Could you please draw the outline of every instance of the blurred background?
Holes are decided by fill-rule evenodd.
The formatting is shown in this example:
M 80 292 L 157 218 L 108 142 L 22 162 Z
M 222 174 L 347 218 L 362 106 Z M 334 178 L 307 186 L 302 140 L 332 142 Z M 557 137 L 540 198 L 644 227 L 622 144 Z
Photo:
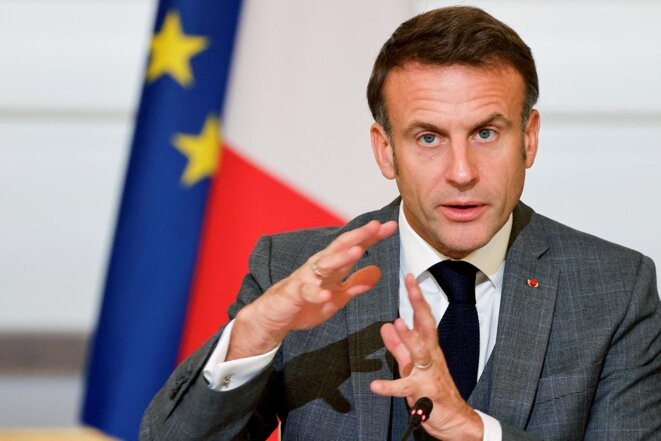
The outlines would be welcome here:
M 0 289 L 0 428 L 65 428 L 78 426 L 87 347 L 98 317 L 107 266 L 157 5 L 156 0 L 0 0 Z M 540 78 L 541 144 L 536 164 L 528 175 L 523 200 L 539 212 L 580 229 L 636 249 L 661 263 L 661 241 L 658 232 L 661 155 L 661 29 L 661 3 L 651 0 L 493 1 L 471 1 L 512 26 L 534 51 Z M 386 204 L 397 194 L 393 185 L 382 178 L 371 158 L 368 131 L 371 118 L 363 95 L 373 60 L 381 44 L 401 21 L 418 12 L 438 6 L 465 2 L 402 0 L 253 2 L 244 2 L 225 111 L 223 134 L 247 157 L 342 219 Z M 246 46 L 262 46 L 270 56 L 256 60 L 241 55 Z M 297 65 L 297 76 L 279 74 L 279 64 Z M 277 81 L 279 95 L 261 83 L 266 78 Z M 266 22 L 282 37 L 265 36 Z M 245 107 L 249 101 L 259 102 L 260 113 Z M 310 83 L 315 92 L 303 92 L 303 83 Z

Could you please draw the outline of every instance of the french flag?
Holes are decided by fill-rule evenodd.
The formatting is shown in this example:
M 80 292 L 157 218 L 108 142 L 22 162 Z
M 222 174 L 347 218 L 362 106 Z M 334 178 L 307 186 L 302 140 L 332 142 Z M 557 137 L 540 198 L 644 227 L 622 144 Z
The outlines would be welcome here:
M 358 114 L 335 107 L 335 113 L 322 114 L 314 110 L 336 101 L 335 92 L 355 82 L 365 85 L 378 46 L 410 11 L 404 2 L 367 1 L 361 6 L 350 0 L 320 4 L 299 0 L 272 2 L 231 0 L 161 0 L 158 9 L 107 273 L 101 310 L 90 350 L 82 422 L 123 440 L 136 440 L 140 419 L 150 400 L 176 366 L 228 320 L 226 310 L 235 297 L 246 271 L 249 253 L 259 236 L 292 229 L 341 224 L 349 215 L 387 203 L 396 193 L 392 187 L 359 185 L 362 180 L 378 180 L 378 170 L 369 157 L 368 118 L 363 87 L 357 100 L 362 107 Z M 361 129 L 361 135 L 340 145 L 329 135 L 341 125 Z M 309 161 L 322 161 L 337 182 L 315 175 Z M 372 50 L 361 52 L 348 28 L 362 34 Z M 345 176 L 353 167 L 365 174 L 362 178 Z M 339 46 L 334 54 L 343 54 L 343 60 L 329 54 L 326 48 Z M 370 25 L 361 20 L 378 20 Z

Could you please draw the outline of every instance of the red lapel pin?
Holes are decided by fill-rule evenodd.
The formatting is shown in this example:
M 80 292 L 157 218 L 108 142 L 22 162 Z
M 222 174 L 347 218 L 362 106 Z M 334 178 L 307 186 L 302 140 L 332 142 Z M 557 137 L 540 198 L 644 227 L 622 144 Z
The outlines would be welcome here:
M 533 288 L 537 288 L 539 285 L 539 283 L 537 279 L 532 278 L 527 280 L 528 285 Z

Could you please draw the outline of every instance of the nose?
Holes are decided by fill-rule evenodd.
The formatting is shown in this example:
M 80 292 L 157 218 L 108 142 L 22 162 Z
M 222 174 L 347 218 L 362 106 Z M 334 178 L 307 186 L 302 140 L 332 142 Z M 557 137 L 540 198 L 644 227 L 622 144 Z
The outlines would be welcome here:
M 460 190 L 464 190 L 474 186 L 478 179 L 478 174 L 476 164 L 475 152 L 471 151 L 467 143 L 463 142 L 458 142 L 452 144 L 448 157 L 448 161 L 446 165 L 446 178 L 451 184 Z

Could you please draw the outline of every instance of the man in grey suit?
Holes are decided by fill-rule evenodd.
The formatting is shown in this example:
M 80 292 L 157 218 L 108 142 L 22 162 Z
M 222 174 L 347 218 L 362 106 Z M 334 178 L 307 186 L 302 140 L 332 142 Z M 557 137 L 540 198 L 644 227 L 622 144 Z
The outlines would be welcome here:
M 416 435 L 421 438 L 449 440 L 584 439 L 661 439 L 661 310 L 652 260 L 641 254 L 572 229 L 544 217 L 520 202 L 526 169 L 534 165 L 541 117 L 534 107 L 538 94 L 537 75 L 530 50 L 513 30 L 477 8 L 455 7 L 431 11 L 404 22 L 384 45 L 376 61 L 368 87 L 368 100 L 376 122 L 370 129 L 375 158 L 384 176 L 397 182 L 401 196 L 383 209 L 359 216 L 343 227 L 300 231 L 261 238 L 250 259 L 250 270 L 230 311 L 231 322 L 177 368 L 146 411 L 141 428 L 142 440 L 200 440 L 265 439 L 281 420 L 282 440 L 399 440 L 407 426 L 407 408 L 424 396 L 432 400 L 433 410 Z M 472 307 L 479 318 L 479 344 L 475 351 L 477 373 L 467 394 L 460 388 L 438 325 L 453 303 L 432 269 L 445 260 L 463 260 L 476 269 Z

